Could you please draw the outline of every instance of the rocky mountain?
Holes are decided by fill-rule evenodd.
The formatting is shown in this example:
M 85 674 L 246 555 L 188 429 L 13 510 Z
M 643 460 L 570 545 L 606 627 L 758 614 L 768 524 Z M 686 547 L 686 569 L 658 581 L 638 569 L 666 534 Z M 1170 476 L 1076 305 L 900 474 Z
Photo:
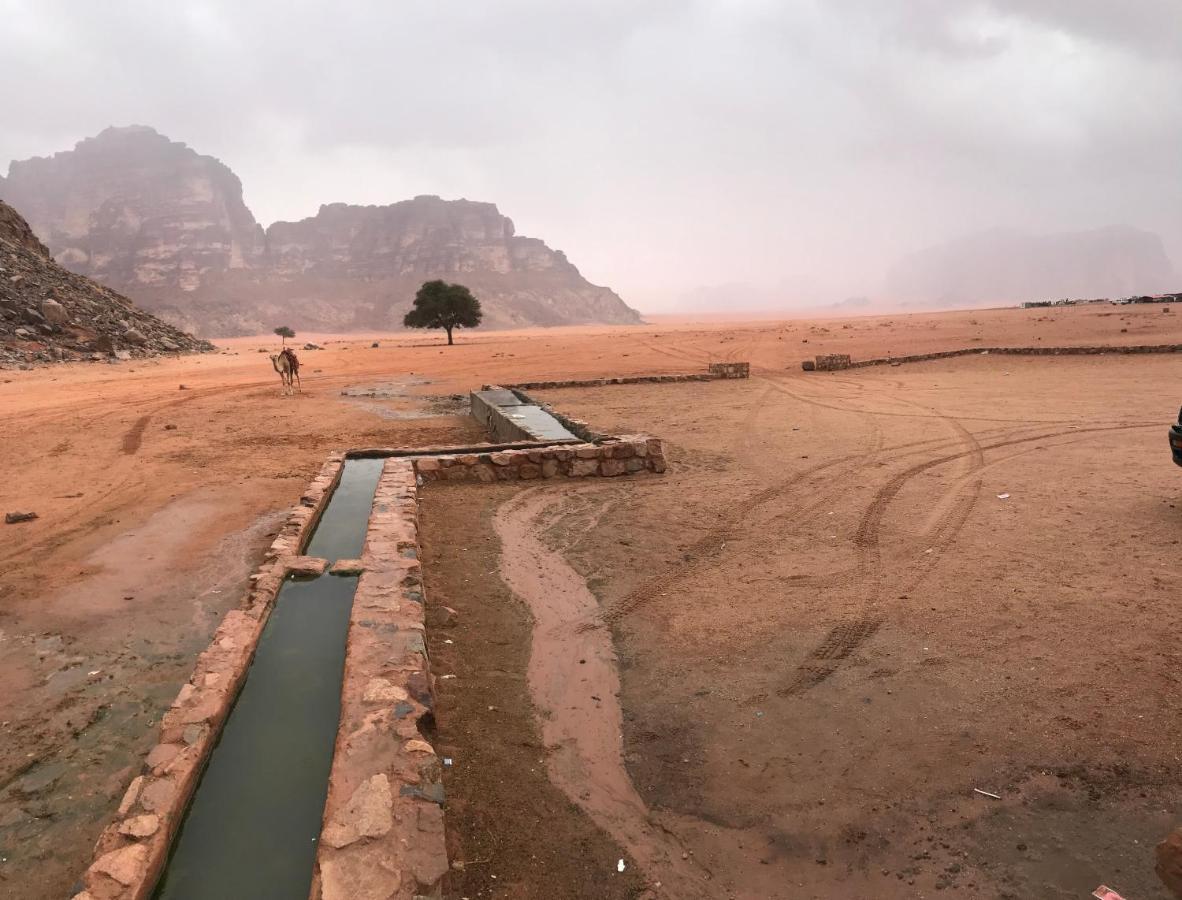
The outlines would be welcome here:
M 486 326 L 639 322 L 639 315 L 608 288 L 591 285 L 565 257 L 539 240 L 516 235 L 513 223 L 492 204 L 424 196 L 386 206 L 324 205 L 315 216 L 298 222 L 278 222 L 263 231 L 243 202 L 241 182 L 224 164 L 141 126 L 108 129 L 55 156 L 11 163 L 8 178 L 0 181 L 0 194 L 22 212 L 62 265 L 116 288 L 171 322 L 211 335 L 258 333 L 283 323 L 302 330 L 342 331 L 398 328 L 421 282 L 437 278 L 466 283 L 483 303 Z
M 893 268 L 887 279 L 887 294 L 894 300 L 953 306 L 1070 298 L 1121 297 L 1175 289 L 1176 274 L 1158 235 L 1125 226 L 1111 226 L 1093 230 L 1036 236 L 1012 230 L 997 229 L 973 235 L 903 257 Z
M 57 264 L 24 219 L 11 207 L 0 200 L 0 368 L 66 359 L 152 356 L 164 352 L 212 350 L 212 346 L 185 333 L 134 306 L 127 298 L 85 277 L 69 272 Z

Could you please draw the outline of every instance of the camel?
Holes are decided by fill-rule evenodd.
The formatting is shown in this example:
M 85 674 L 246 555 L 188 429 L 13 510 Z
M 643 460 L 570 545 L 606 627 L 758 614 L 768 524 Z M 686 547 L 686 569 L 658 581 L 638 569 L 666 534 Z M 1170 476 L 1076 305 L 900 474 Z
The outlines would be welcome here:
M 294 393 L 293 383 L 298 386 L 302 394 L 302 386 L 299 376 L 299 362 L 295 353 L 290 348 L 286 348 L 279 354 L 274 354 L 270 356 L 274 368 L 281 378 L 284 396 Z

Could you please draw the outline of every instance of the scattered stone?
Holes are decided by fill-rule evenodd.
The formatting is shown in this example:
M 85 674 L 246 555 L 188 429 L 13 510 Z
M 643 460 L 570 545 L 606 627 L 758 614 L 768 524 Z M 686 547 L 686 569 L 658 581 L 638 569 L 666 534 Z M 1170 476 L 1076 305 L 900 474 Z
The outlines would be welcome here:
M 38 513 L 30 511 L 26 512 L 19 511 L 7 512 L 5 518 L 6 524 L 13 524 L 30 521 L 39 518 Z
M 60 325 L 68 323 L 69 316 L 63 305 L 51 298 L 47 298 L 41 302 L 41 313 L 47 322 Z
M 376 341 L 375 341 L 371 344 L 371 348 L 378 348 L 380 347 L 380 343 Z M 1163 311 L 1167 311 L 1169 310 L 1165 310 Z
M 178 390 L 183 391 L 188 390 L 188 389 L 187 385 L 183 384 L 179 384 L 178 386 Z
M 0 201 L 0 257 L 7 277 L 0 277 L 0 368 L 31 368 L 37 364 L 86 359 L 101 361 L 116 350 L 115 341 L 138 345 L 143 356 L 163 352 L 166 342 L 179 350 L 197 351 L 212 350 L 212 346 L 187 334 L 134 307 L 129 300 L 110 289 L 60 267 L 23 218 L 11 207 Z

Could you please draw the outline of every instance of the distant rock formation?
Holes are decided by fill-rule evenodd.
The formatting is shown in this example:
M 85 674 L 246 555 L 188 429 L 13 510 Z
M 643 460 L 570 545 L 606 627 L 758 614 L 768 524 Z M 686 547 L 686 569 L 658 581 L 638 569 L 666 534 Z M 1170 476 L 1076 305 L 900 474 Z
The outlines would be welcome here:
M 639 322 L 639 315 L 609 289 L 589 284 L 566 258 L 537 239 L 515 236 L 513 223 L 492 204 L 425 196 L 387 206 L 324 205 L 316 216 L 297 222 L 277 222 L 264 232 L 243 202 L 240 181 L 226 166 L 146 127 L 111 128 L 55 156 L 12 163 L 0 191 L 28 220 L 62 265 L 119 289 L 166 319 L 209 335 L 268 332 L 277 322 L 305 330 L 397 329 L 421 282 L 436 278 L 465 283 L 482 301 L 487 326 Z
M 164 352 L 213 350 L 212 346 L 163 322 L 140 309 L 114 291 L 58 266 L 22 217 L 4 202 L 0 202 L 0 368 L 66 359 L 152 356 Z
M 962 306 L 984 304 L 999 304 L 1065 298 L 1115 298 L 1174 289 L 1175 272 L 1158 235 L 1125 226 L 1111 226 L 1093 230 L 1037 236 L 1001 229 L 976 234 L 906 256 L 898 262 L 887 277 L 887 293 L 890 299 L 929 305 Z

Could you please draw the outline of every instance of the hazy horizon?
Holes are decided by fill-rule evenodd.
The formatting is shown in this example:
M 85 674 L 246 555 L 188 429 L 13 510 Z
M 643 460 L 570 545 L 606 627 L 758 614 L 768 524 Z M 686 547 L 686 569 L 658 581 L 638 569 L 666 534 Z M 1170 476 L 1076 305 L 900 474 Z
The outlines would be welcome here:
M 98 6 L 0 0 L 0 48 L 14 77 L 0 85 L 7 115 L 0 141 L 0 163 L 67 150 L 110 125 L 145 124 L 227 164 L 242 179 L 246 202 L 262 224 L 311 216 L 323 202 L 385 204 L 424 194 L 493 202 L 525 233 L 564 251 L 591 281 L 609 286 L 645 313 L 698 312 L 727 301 L 736 310 L 817 308 L 857 297 L 882 298 L 889 271 L 910 254 L 995 228 L 1041 236 L 1122 226 L 1159 234 L 1176 271 L 1182 260 L 1182 185 L 1175 156 L 1182 143 L 1182 11 L 1173 0 L 1141 0 L 1116 8 L 1097 0 L 755 2 L 545 3 L 527 0 L 458 8 L 426 3 L 364 4 L 354 16 L 308 4 L 121 3 Z

